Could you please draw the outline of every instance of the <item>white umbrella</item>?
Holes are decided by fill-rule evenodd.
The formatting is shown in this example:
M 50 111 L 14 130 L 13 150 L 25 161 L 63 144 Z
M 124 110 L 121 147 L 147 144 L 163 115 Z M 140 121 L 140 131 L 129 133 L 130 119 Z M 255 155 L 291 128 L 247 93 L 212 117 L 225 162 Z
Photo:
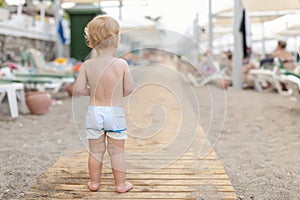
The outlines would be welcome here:
M 294 25 L 290 27 L 289 27 L 286 29 L 278 33 L 277 34 L 277 35 L 282 36 L 298 37 L 300 37 L 300 25 Z
M 252 11 L 287 11 L 285 10 L 292 11 L 299 11 L 300 9 L 300 1 L 298 0 L 255 0 L 242 0 L 244 5 L 247 9 L 247 10 L 251 12 Z

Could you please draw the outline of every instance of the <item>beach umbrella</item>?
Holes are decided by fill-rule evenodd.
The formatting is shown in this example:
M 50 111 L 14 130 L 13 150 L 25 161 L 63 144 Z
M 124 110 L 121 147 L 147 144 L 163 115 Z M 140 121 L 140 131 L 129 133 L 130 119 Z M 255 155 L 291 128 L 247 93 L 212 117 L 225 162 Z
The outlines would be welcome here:
M 252 11 L 272 11 L 276 12 L 281 11 L 299 11 L 300 7 L 300 1 L 298 0 L 263 0 L 265 1 L 257 0 L 243 0 L 243 3 L 246 8 L 251 12 Z

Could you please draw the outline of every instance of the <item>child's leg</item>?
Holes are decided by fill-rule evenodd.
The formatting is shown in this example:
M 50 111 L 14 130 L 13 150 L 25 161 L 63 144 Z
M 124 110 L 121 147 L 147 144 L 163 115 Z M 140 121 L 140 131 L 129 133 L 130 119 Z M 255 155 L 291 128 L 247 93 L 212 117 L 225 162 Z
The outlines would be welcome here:
M 96 139 L 89 139 L 89 146 L 90 152 L 88 162 L 89 173 L 91 181 L 89 183 L 88 181 L 88 186 L 91 191 L 97 191 L 99 188 L 100 187 L 101 175 L 102 168 L 103 156 L 105 152 L 106 148 L 105 137 L 107 136 L 103 135 L 100 138 Z
M 125 140 L 116 140 L 109 137 L 107 137 L 108 143 L 108 147 L 107 147 L 111 162 L 117 192 L 126 192 L 132 189 L 133 185 L 130 183 L 125 181 L 126 179 L 126 167 L 125 158 L 124 154 Z

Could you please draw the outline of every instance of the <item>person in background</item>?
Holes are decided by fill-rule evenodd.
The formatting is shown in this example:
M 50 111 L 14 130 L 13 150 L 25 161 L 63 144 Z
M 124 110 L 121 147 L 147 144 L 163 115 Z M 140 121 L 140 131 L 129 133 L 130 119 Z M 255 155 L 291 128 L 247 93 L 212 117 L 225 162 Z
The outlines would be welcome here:
M 276 48 L 273 53 L 273 57 L 277 57 L 282 61 L 283 65 L 284 68 L 288 70 L 292 71 L 294 70 L 296 66 L 295 62 L 294 57 L 291 53 L 286 50 L 286 45 L 287 45 L 285 41 L 281 40 L 279 40 Z

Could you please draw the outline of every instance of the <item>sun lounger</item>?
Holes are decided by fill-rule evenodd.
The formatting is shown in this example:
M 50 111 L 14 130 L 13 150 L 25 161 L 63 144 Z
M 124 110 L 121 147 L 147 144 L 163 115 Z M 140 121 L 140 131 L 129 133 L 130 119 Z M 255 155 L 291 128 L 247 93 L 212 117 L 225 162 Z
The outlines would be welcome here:
M 209 83 L 210 82 L 215 81 L 219 79 L 223 79 L 223 78 L 227 80 L 228 78 L 229 80 L 228 76 L 225 76 L 227 69 L 228 71 L 227 67 L 223 67 L 225 68 L 220 69 L 222 68 L 217 68 L 217 70 L 215 72 L 208 76 L 203 79 L 200 83 L 200 85 L 201 87 Z
M 289 96 L 293 95 L 294 96 L 296 100 L 300 101 L 300 75 L 297 74 L 291 71 L 287 70 L 283 68 L 279 59 L 275 57 L 274 61 L 275 61 L 274 66 L 272 70 L 268 69 L 262 69 L 250 70 L 250 74 L 254 77 L 255 86 L 258 91 L 262 91 L 264 90 L 263 85 L 267 86 L 267 84 L 271 84 L 272 85 L 271 89 L 274 88 L 281 94 L 284 95 Z M 283 85 L 287 85 L 287 90 L 283 90 Z
M 26 54 L 27 65 L 33 68 L 34 70 L 34 74 L 40 74 L 49 75 L 53 74 L 57 75 L 57 74 L 69 76 L 72 72 L 72 64 L 65 62 L 68 60 L 64 58 L 60 58 L 56 60 L 60 60 L 61 63 L 57 63 L 53 62 L 49 63 L 46 62 L 44 54 L 40 51 L 36 49 L 31 48 L 27 50 L 25 54 Z
M 203 78 L 201 81 L 198 81 L 196 77 L 191 73 L 189 72 L 187 73 L 187 77 L 190 82 L 191 83 L 196 87 L 202 87 L 211 82 L 218 81 L 216 80 L 224 79 L 226 80 L 231 79 L 226 74 L 227 68 L 225 67 L 226 68 L 219 69 Z
M 38 84 L 40 88 L 39 91 L 45 91 L 46 89 L 50 89 L 54 90 L 51 92 L 56 93 L 65 85 L 71 84 L 75 82 L 75 79 L 73 75 L 69 74 L 70 75 L 54 74 L 36 74 L 32 75 L 28 74 L 15 74 L 15 77 L 18 79 L 26 79 L 32 82 L 32 81 L 36 81 L 36 84 Z M 45 81 L 48 83 L 40 84 L 40 83 L 43 81 Z M 41 81 L 41 82 L 37 82 L 40 81 Z
M 43 84 L 39 84 L 40 89 L 38 90 L 52 89 L 54 93 L 58 92 L 64 85 L 71 84 L 75 82 L 75 75 L 72 71 L 71 68 L 72 64 L 67 63 L 55 66 L 55 64 L 50 65 L 46 61 L 42 52 L 36 49 L 31 48 L 27 50 L 25 54 L 26 54 L 27 65 L 32 67 L 26 71 L 28 71 L 28 73 L 20 73 L 16 72 L 14 73 L 17 78 L 31 78 L 29 79 L 35 78 L 36 81 L 40 78 L 47 78 L 52 79 L 52 83 Z
M 49 76 L 48 74 L 46 75 L 41 74 L 37 75 L 23 74 L 13 74 L 8 67 L 5 67 L 0 70 L 1 75 L 2 74 L 6 74 L 6 80 L 12 82 L 23 83 L 26 88 L 29 89 L 35 89 L 39 91 L 52 90 L 53 93 L 57 93 L 62 87 L 64 85 L 73 83 L 75 80 L 75 78 L 71 76 L 53 74 Z
M 295 99 L 300 102 L 300 76 L 297 74 L 293 73 L 289 71 L 283 71 L 282 79 L 288 84 L 288 88 L 292 91 L 292 94 Z
M 45 73 L 32 74 L 16 73 L 13 74 L 17 77 L 28 77 L 43 78 L 56 78 L 60 79 L 65 78 L 74 78 L 74 74 L 43 74 Z
M 254 80 L 255 88 L 259 91 L 268 91 L 273 89 L 277 90 L 279 94 L 283 95 L 288 96 L 292 94 L 292 91 L 289 87 L 288 90 L 284 90 L 283 86 L 286 82 L 286 80 L 282 75 L 284 71 L 282 69 L 280 65 L 280 60 L 277 58 L 274 59 L 274 64 L 273 69 L 253 69 L 249 71 L 250 75 L 252 75 Z

